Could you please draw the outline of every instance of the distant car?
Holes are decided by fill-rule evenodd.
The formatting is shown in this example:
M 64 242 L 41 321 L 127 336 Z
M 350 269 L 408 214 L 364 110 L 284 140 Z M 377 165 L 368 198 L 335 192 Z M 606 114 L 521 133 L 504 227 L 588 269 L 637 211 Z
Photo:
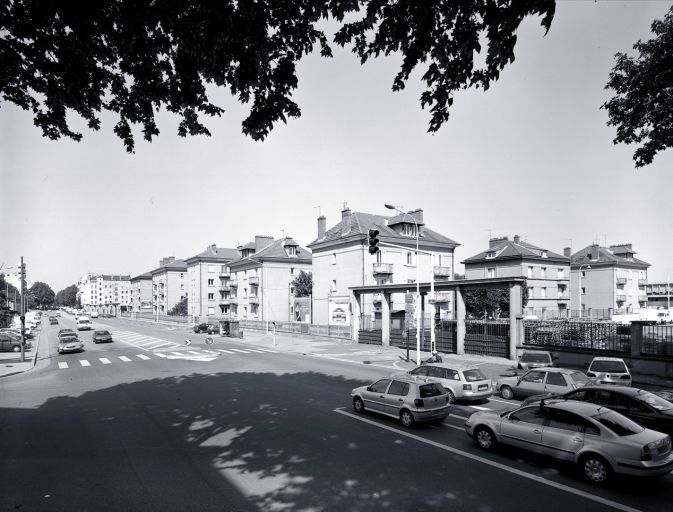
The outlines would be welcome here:
M 92 328 L 92 324 L 89 318 L 84 316 L 80 316 L 76 321 L 76 327 L 78 331 L 85 330 L 91 330 Z
M 519 359 L 517 367 L 519 369 L 528 370 L 533 368 L 546 367 L 554 367 L 554 360 L 550 352 L 546 351 L 532 350 L 525 349 Z
M 93 336 L 93 343 L 110 343 L 114 341 L 110 332 L 106 330 L 95 330 Z
M 360 414 L 367 410 L 399 419 L 404 427 L 411 427 L 417 422 L 433 422 L 442 421 L 448 416 L 451 404 L 449 395 L 441 385 L 431 379 L 406 375 L 390 378 L 381 379 L 368 386 L 359 387 L 352 390 L 351 395 L 354 410 Z
M 97 318 L 99 317 L 99 313 L 95 311 L 91 311 L 93 312 L 90 312 L 90 318 Z
M 408 372 L 411 375 L 423 376 L 432 378 L 440 382 L 445 389 L 449 394 L 451 403 L 456 399 L 469 400 L 477 400 L 487 398 L 491 396 L 493 392 L 493 386 L 492 381 L 485 376 L 478 367 L 449 363 L 433 363 L 422 365 Z
M 61 312 L 57 312 L 53 315 L 56 317 L 60 317 L 61 316 L 60 313 Z
M 587 370 L 587 376 L 593 380 L 595 384 L 619 385 L 624 386 L 631 386 L 632 382 L 632 377 L 628 367 L 623 359 L 611 357 L 594 357 L 591 362 Z
M 504 399 L 523 399 L 533 395 L 549 393 L 554 393 L 561 394 L 580 387 L 591 384 L 591 381 L 585 374 L 578 370 L 559 368 L 550 368 L 548 367 L 529 370 L 519 377 L 507 377 L 500 379 L 496 382 L 496 389 Z
M 6 352 L 7 351 L 17 352 L 21 352 L 21 338 L 13 333 L 8 332 L 0 333 L 0 351 Z
M 57 325 L 59 322 L 57 318 L 53 316 L 49 317 L 49 319 L 50 325 Z
M 637 388 L 620 386 L 588 386 L 560 395 L 543 395 L 531 396 L 524 401 L 523 405 L 538 403 L 543 399 L 560 399 L 587 402 L 607 407 L 629 418 L 646 428 L 666 433 L 673 436 L 673 403 L 651 392 Z
M 471 415 L 465 423 L 466 433 L 476 441 L 479 447 L 485 450 L 492 450 L 499 443 L 509 445 L 578 464 L 587 480 L 597 484 L 605 483 L 615 473 L 645 476 L 658 476 L 668 474 L 673 468 L 673 455 L 670 436 L 644 428 L 622 415 L 608 408 L 593 404 L 571 401 L 551 401 L 504 412 L 479 411 Z
M 63 329 L 60 329 L 57 334 L 57 337 L 60 339 L 62 336 L 67 335 L 72 335 L 77 336 L 75 332 L 71 329 L 67 328 Z
M 72 334 L 64 333 L 59 339 L 57 350 L 59 354 L 68 352 L 84 351 L 84 346 L 81 340 L 80 341 L 76 334 Z
M 205 332 L 209 334 L 213 334 L 217 331 L 217 327 L 215 325 L 206 323 L 201 323 L 199 324 L 198 324 L 193 327 L 193 331 L 196 333 L 201 333 Z

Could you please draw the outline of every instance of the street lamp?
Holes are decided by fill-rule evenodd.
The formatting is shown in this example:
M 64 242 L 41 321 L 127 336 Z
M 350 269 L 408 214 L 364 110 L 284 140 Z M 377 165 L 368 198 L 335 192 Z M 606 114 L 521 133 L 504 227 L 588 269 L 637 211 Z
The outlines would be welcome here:
M 416 312 L 417 345 L 416 350 L 416 364 L 420 366 L 420 335 L 421 337 L 420 328 L 420 308 L 421 302 L 420 295 L 419 264 L 418 260 L 419 252 L 419 227 L 415 218 L 407 212 L 405 212 L 393 205 L 385 204 L 384 206 L 388 209 L 394 210 L 399 213 L 410 217 L 416 226 L 416 305 L 417 303 Z
M 582 286 L 581 288 L 582 280 L 582 268 L 584 267 L 591 270 L 591 266 L 588 264 L 584 264 L 580 266 L 579 271 L 579 318 L 582 318 Z

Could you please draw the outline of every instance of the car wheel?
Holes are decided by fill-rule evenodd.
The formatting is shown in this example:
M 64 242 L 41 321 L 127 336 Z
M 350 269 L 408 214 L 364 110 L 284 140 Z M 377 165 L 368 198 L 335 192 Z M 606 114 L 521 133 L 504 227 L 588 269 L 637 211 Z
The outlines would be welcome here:
M 451 404 L 453 404 L 455 401 L 455 395 L 451 389 L 449 388 L 445 388 L 446 393 L 448 394 L 449 402 Z
M 365 409 L 363 401 L 358 397 L 353 398 L 353 406 L 354 410 L 358 413 L 363 413 Z
M 509 386 L 502 386 L 500 390 L 500 394 L 503 399 L 505 399 L 510 400 L 514 398 L 514 394 L 512 388 Z
M 483 426 L 477 428 L 474 433 L 474 438 L 480 448 L 484 450 L 488 451 L 492 450 L 495 446 L 497 442 L 495 436 L 492 431 L 488 428 Z
M 585 477 L 591 482 L 597 484 L 603 484 L 609 479 L 611 472 L 611 468 L 608 462 L 604 458 L 599 455 L 593 454 L 589 454 L 582 457 L 580 461 L 580 465 Z
M 21 347 L 19 346 L 13 346 L 12 349 L 12 351 L 16 353 L 21 351 Z
M 407 428 L 409 428 L 413 426 L 415 422 L 413 415 L 410 411 L 405 409 L 401 411 L 400 416 L 400 420 L 403 426 Z

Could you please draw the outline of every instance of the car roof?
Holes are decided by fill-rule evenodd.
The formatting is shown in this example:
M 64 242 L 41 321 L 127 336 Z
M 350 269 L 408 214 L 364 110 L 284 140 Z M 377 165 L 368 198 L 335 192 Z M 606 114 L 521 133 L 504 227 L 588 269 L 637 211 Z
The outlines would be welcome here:
M 528 353 L 546 354 L 550 355 L 550 351 L 538 350 L 524 349 L 523 352 Z
M 638 388 L 632 387 L 613 385 L 589 385 L 578 389 L 581 390 L 594 390 L 611 391 L 620 393 L 631 397 L 635 397 L 640 394 L 647 393 L 653 393 L 650 391 Z
M 597 356 L 592 359 L 592 363 L 594 361 L 617 361 L 624 362 L 624 359 L 620 358 L 613 357 Z
M 544 406 L 547 407 L 558 409 L 586 416 L 592 416 L 600 412 L 606 411 L 610 411 L 611 409 L 601 405 L 578 401 L 570 400 L 544 400 Z
M 564 368 L 554 367 L 540 367 L 529 370 L 530 371 L 547 371 L 553 373 L 563 373 L 565 374 L 577 372 L 581 372 L 581 370 L 575 369 Z
M 440 363 L 427 363 L 420 366 L 432 366 L 445 368 L 450 369 L 463 371 L 473 369 L 480 369 L 475 365 L 460 363 L 446 363 L 442 362 Z
M 388 379 L 402 381 L 410 383 L 434 383 L 439 384 L 437 380 L 431 377 L 411 375 L 404 373 L 402 374 L 394 374 L 389 377 L 387 377 Z

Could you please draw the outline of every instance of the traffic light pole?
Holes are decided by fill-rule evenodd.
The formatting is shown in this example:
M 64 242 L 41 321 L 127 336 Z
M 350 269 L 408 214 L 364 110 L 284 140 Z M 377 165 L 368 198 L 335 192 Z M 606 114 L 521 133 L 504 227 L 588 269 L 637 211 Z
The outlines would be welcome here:
M 26 303 L 25 275 L 25 267 L 22 255 L 20 264 L 21 294 L 21 306 L 20 310 L 21 330 L 21 361 L 25 363 L 25 325 Z

